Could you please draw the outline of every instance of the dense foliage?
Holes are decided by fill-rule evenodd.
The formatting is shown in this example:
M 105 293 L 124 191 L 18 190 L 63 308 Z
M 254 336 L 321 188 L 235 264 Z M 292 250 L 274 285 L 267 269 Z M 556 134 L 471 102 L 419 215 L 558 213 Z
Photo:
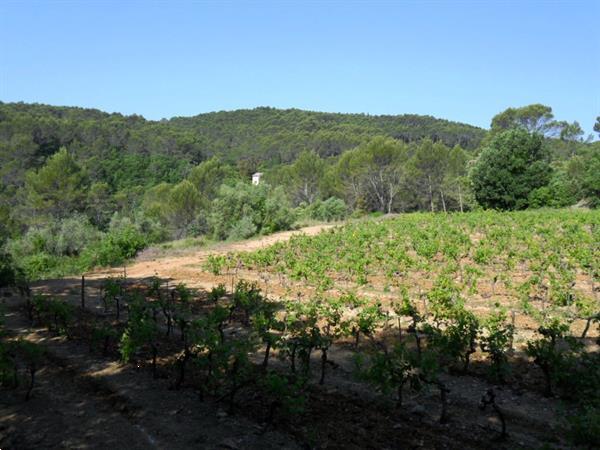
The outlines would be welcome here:
M 583 141 L 577 124 L 554 120 L 551 108 L 540 104 L 510 109 L 494 117 L 490 131 L 424 116 L 377 116 L 323 113 L 265 108 L 211 114 L 153 122 L 138 116 L 125 116 L 88 109 L 0 103 L 0 235 L 9 239 L 5 247 L 30 278 L 86 271 L 93 266 L 120 263 L 146 246 L 160 241 L 204 235 L 216 239 L 238 239 L 289 228 L 298 220 L 341 220 L 351 214 L 423 211 L 466 211 L 483 207 L 506 209 L 568 206 L 580 203 L 594 207 L 600 203 L 600 144 Z M 257 170 L 264 172 L 259 186 L 250 186 L 250 175 Z
M 541 135 L 531 134 L 521 129 L 512 129 L 495 135 L 488 147 L 483 149 L 470 174 L 476 199 L 478 203 L 487 208 L 508 209 L 525 209 L 528 205 L 528 198 L 531 192 L 548 184 L 551 172 L 549 161 L 549 155 L 544 147 Z

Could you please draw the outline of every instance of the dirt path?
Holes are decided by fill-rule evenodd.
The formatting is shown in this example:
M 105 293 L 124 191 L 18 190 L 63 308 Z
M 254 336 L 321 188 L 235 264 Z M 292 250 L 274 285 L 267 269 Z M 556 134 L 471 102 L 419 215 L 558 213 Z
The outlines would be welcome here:
M 154 256 L 152 251 L 143 252 L 135 261 L 126 267 L 127 278 L 143 279 L 155 276 L 175 282 L 185 282 L 189 287 L 209 289 L 217 284 L 212 276 L 204 271 L 201 267 L 209 255 L 221 255 L 231 252 L 252 251 L 268 247 L 276 243 L 289 240 L 292 236 L 302 234 L 311 236 L 336 226 L 332 224 L 322 224 L 302 228 L 298 230 L 281 232 L 248 240 L 235 242 L 226 242 L 198 250 L 174 256 Z M 112 268 L 114 269 L 99 270 L 86 274 L 86 278 L 92 280 L 105 278 L 109 276 L 115 276 L 123 274 L 123 268 Z

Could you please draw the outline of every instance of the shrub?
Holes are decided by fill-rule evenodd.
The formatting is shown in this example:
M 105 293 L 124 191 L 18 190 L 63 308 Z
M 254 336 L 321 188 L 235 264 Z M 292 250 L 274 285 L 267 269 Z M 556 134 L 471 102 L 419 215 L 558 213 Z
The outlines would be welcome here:
M 267 234 L 283 230 L 289 230 L 296 219 L 294 211 L 291 208 L 287 198 L 282 188 L 279 187 L 272 190 L 268 190 L 267 194 L 262 222 L 261 234 Z
M 54 240 L 50 241 L 52 247 L 47 249 L 53 254 L 59 256 L 65 255 L 70 256 L 75 256 L 81 253 L 88 244 L 96 240 L 100 232 L 91 225 L 88 218 L 82 215 L 77 215 L 63 220 L 58 224 L 57 231 Z
M 82 253 L 86 246 L 97 239 L 100 234 L 98 230 L 90 223 L 88 218 L 82 215 L 76 215 L 59 221 L 53 221 L 42 227 L 30 228 L 20 240 L 12 242 L 11 246 L 13 253 L 22 256 L 33 255 L 37 253 L 44 253 L 55 256 L 76 256 Z
M 331 222 L 329 221 L 342 220 L 348 216 L 348 208 L 344 201 L 335 197 L 331 197 L 324 201 L 317 200 L 306 208 L 308 214 L 310 218 L 317 220 Z
M 514 325 L 507 323 L 507 316 L 505 311 L 500 309 L 484 320 L 482 324 L 483 335 L 481 336 L 480 345 L 482 351 L 490 355 L 491 361 L 490 373 L 493 378 L 501 382 L 505 382 L 505 377 L 510 371 L 510 367 L 508 361 L 508 352 L 510 351 L 514 332 Z
M 228 239 L 235 240 L 246 239 L 256 234 L 257 228 L 250 217 L 244 216 L 238 221 L 234 224 L 230 230 L 228 235 Z
M 229 238 L 249 237 L 253 234 L 260 233 L 269 233 L 290 228 L 295 218 L 282 188 L 272 189 L 268 184 L 262 184 L 255 186 L 239 182 L 235 187 L 225 185 L 221 186 L 218 197 L 213 201 L 211 214 L 208 221 L 209 226 L 215 239 L 223 240 Z
M 130 226 L 115 230 L 110 231 L 99 241 L 87 248 L 83 256 L 85 263 L 88 267 L 99 266 L 107 266 L 121 263 L 128 259 L 133 257 L 148 244 L 147 238 L 131 224 Z
M 553 395 L 553 386 L 557 381 L 571 375 L 572 369 L 572 364 L 571 359 L 575 351 L 578 350 L 579 344 L 573 337 L 568 335 L 569 327 L 567 324 L 561 323 L 558 319 L 554 319 L 545 326 L 539 327 L 538 332 L 542 338 L 535 340 L 527 341 L 527 354 L 534 359 L 534 363 L 539 366 L 544 375 L 546 385 L 545 388 L 545 394 L 549 396 Z
M 36 253 L 32 255 L 28 255 L 20 259 L 20 264 L 28 277 L 32 279 L 37 279 L 45 274 L 49 273 L 57 267 L 59 263 L 57 257 L 43 253 Z
M 556 171 L 552 177 L 549 184 L 534 190 L 529 194 L 528 198 L 529 208 L 549 207 L 558 208 L 571 205 L 577 203 L 577 197 L 573 188 L 572 182 L 564 171 Z

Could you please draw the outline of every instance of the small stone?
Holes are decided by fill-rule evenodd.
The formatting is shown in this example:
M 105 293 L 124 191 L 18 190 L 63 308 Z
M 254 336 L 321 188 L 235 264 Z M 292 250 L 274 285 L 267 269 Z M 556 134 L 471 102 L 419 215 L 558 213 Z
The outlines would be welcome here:
M 216 418 L 223 419 L 225 418 L 229 415 L 224 411 L 218 411 L 216 415 L 218 417 Z

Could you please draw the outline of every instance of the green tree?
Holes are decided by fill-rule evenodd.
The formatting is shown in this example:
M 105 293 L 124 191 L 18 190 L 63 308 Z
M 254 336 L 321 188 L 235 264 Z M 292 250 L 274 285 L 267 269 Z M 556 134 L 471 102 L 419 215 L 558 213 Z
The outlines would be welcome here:
M 562 129 L 560 132 L 560 139 L 566 141 L 573 142 L 580 141 L 584 133 L 584 132 L 579 123 L 576 121 L 572 123 L 562 122 Z
M 443 189 L 458 205 L 459 210 L 463 212 L 466 205 L 472 202 L 472 196 L 469 187 L 467 165 L 470 159 L 470 155 L 463 149 L 457 145 L 449 150 L 448 159 L 448 166 L 447 173 L 444 180 Z
M 408 150 L 407 146 L 399 141 L 388 138 L 376 138 L 362 148 L 364 161 L 363 162 L 365 169 L 365 181 L 369 187 L 370 194 L 376 201 L 377 209 L 383 212 L 391 213 L 395 202 L 404 182 L 406 175 L 404 167 L 408 158 Z
M 532 133 L 538 133 L 544 135 L 551 135 L 560 132 L 561 127 L 559 123 L 554 120 L 554 116 L 551 107 L 540 104 L 533 104 L 522 107 L 516 108 L 509 108 L 493 117 L 491 124 L 492 133 L 499 132 L 513 128 L 523 128 Z
M 268 233 L 288 229 L 295 220 L 295 216 L 281 187 L 273 189 L 264 182 L 256 186 L 245 183 L 239 182 L 234 186 L 221 185 L 219 196 L 212 202 L 212 211 L 209 217 L 209 224 L 216 239 L 233 239 L 246 238 L 258 233 Z
M 500 133 L 493 137 L 488 147 L 484 148 L 471 170 L 470 179 L 477 202 L 484 207 L 509 210 L 526 208 L 528 204 L 528 196 L 534 190 L 548 184 L 552 172 L 549 162 L 549 156 L 543 144 L 543 137 L 538 134 L 531 134 L 522 129 L 512 129 Z
M 446 204 L 444 192 L 444 181 L 448 170 L 450 154 L 446 146 L 438 142 L 434 143 L 431 139 L 424 139 L 417 148 L 410 162 L 411 170 L 411 179 L 415 186 L 419 199 L 427 199 L 427 203 L 430 210 L 434 213 L 436 200 L 439 197 L 442 208 L 446 212 Z
M 188 179 L 197 189 L 202 199 L 203 206 L 208 206 L 209 202 L 213 200 L 217 195 L 221 184 L 230 182 L 238 178 L 234 168 L 222 162 L 220 158 L 216 157 L 212 158 L 202 162 L 191 170 Z
M 169 213 L 168 208 L 172 187 L 173 186 L 168 183 L 163 182 L 150 188 L 145 191 L 143 200 L 142 201 L 142 208 L 145 214 L 154 219 L 159 221 L 163 226 L 167 227 L 169 222 Z
M 311 204 L 318 199 L 321 191 L 320 186 L 323 181 L 325 166 L 324 162 L 316 152 L 312 151 L 306 151 L 301 153 L 293 164 L 286 169 L 285 173 L 288 179 L 287 183 L 297 204 L 304 202 Z
M 596 119 L 596 121 L 593 128 L 595 132 L 597 132 L 600 136 L 600 117 L 599 115 Z
M 588 160 L 586 169 L 583 180 L 583 195 L 589 199 L 591 206 L 595 207 L 600 206 L 600 152 L 595 152 Z
M 96 182 L 91 185 L 87 193 L 87 215 L 95 225 L 102 229 L 106 228 L 115 209 L 115 205 L 110 192 L 110 186 L 105 182 Z
M 2 288 L 15 286 L 19 280 L 23 276 L 20 270 L 16 268 L 13 260 L 12 255 L 4 250 L 4 241 L 2 236 L 0 236 L 0 289 Z
M 389 213 L 393 210 L 406 178 L 405 165 L 408 159 L 408 146 L 394 139 L 382 137 L 377 137 L 349 152 L 345 153 L 340 159 L 335 172 L 339 180 L 339 184 L 346 193 L 344 197 L 348 199 L 348 203 L 356 205 L 360 202 L 364 208 Z
M 199 192 L 193 184 L 188 180 L 184 180 L 172 188 L 169 197 L 169 202 L 167 206 L 171 225 L 177 238 L 181 238 L 185 233 L 188 227 L 197 216 L 199 209 L 201 200 Z
M 332 177 L 335 178 L 334 189 L 337 195 L 343 198 L 348 205 L 353 209 L 357 209 L 364 205 L 365 192 L 363 188 L 362 163 L 358 149 L 353 149 L 346 152 L 341 155 L 337 163 L 332 170 Z
M 71 154 L 63 147 L 55 154 L 51 156 L 43 167 L 36 171 L 28 172 L 26 176 L 25 188 L 27 199 L 27 204 L 34 216 L 51 215 L 58 218 L 63 218 L 77 211 L 83 209 L 85 192 L 86 176 Z
M 563 168 L 554 171 L 548 184 L 532 191 L 528 198 L 529 208 L 550 207 L 560 208 L 575 204 L 578 199 L 576 195 L 576 191 L 573 182 Z

